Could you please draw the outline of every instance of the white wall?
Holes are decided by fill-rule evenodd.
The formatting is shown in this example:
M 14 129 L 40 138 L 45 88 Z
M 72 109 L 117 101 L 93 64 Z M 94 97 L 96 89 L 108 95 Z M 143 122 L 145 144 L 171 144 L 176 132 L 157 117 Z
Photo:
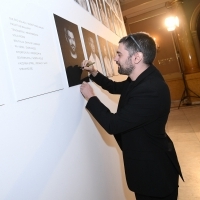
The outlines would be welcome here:
M 0 33 L 0 106 L 0 148 L 0 200 L 95 200 L 115 200 L 132 199 L 133 195 L 128 189 L 125 182 L 123 165 L 121 153 L 117 145 L 112 136 L 108 135 L 85 109 L 86 102 L 81 95 L 79 90 L 80 86 L 68 87 L 63 61 L 55 26 L 53 19 L 53 13 L 57 14 L 70 21 L 86 28 L 112 42 L 117 44 L 119 37 L 106 28 L 81 7 L 72 0 L 53 0 L 49 1 L 43 0 L 26 1 L 20 0 L 0 0 L 1 19 L 0 24 L 1 28 Z M 9 58 L 8 52 L 5 46 L 9 44 L 5 40 L 5 27 L 2 26 L 5 13 L 12 13 L 15 9 L 16 15 L 21 12 L 28 3 L 45 10 L 48 15 L 52 32 L 52 39 L 55 43 L 56 49 L 55 62 L 58 62 L 57 73 L 55 79 L 60 78 L 59 86 L 62 85 L 63 89 L 59 91 L 50 93 L 21 101 L 17 101 L 15 92 L 17 86 L 12 83 L 11 68 Z M 92 83 L 90 83 L 101 100 L 114 112 L 116 111 L 117 102 L 119 97 L 110 95 Z M 28 90 L 32 90 L 33 85 L 23 82 L 24 86 Z M 122 80 L 126 77 L 120 76 L 116 76 L 112 78 L 117 80 Z M 40 22 L 40 16 L 36 15 L 35 18 Z M 25 19 L 29 18 L 24 16 Z

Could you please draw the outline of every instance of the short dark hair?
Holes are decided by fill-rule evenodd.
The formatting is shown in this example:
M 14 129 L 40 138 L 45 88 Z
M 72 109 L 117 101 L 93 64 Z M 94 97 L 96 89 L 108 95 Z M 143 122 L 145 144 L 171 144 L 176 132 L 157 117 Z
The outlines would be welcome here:
M 119 43 L 123 43 L 124 44 L 126 49 L 129 53 L 130 56 L 137 52 L 141 52 L 143 53 L 144 61 L 145 64 L 152 64 L 153 60 L 155 59 L 156 53 L 156 45 L 154 40 L 148 33 L 142 32 L 136 32 L 138 33 L 130 34 L 120 39 Z
M 74 35 L 74 32 L 72 26 L 69 24 L 68 24 L 64 26 L 64 32 L 66 33 L 68 31 L 72 32 Z

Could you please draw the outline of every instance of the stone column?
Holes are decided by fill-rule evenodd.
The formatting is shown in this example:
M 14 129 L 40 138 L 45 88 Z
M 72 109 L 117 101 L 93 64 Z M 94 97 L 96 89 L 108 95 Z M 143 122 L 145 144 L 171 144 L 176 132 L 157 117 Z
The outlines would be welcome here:
M 198 62 L 200 67 L 200 49 L 198 36 L 197 31 L 191 31 L 191 33 L 193 40 L 194 45 L 196 50 Z
M 200 71 L 200 68 L 198 62 L 197 56 L 194 45 L 191 33 L 189 27 L 183 8 L 182 3 L 183 5 L 183 0 L 173 0 L 173 1 L 166 3 L 166 7 L 170 9 L 171 10 L 173 15 L 178 17 L 179 19 L 179 27 L 176 27 L 175 33 L 176 33 L 177 38 L 179 46 L 179 50 L 180 52 L 181 58 L 184 64 L 184 73 L 187 74 L 195 73 Z

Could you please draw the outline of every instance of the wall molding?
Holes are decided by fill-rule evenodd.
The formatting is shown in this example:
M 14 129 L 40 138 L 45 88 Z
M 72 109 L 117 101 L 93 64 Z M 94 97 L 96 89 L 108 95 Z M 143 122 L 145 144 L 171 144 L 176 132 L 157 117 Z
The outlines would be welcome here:
M 192 36 L 194 44 L 194 45 L 196 52 L 198 60 L 199 65 L 200 67 L 200 43 L 197 33 L 197 21 L 200 14 L 200 2 L 194 11 L 191 18 L 190 23 L 190 29 Z

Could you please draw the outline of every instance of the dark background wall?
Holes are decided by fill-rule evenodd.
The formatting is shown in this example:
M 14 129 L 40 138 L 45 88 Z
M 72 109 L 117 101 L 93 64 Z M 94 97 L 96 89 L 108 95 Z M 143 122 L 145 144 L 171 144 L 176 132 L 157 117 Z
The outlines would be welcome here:
M 172 15 L 170 12 L 170 10 L 165 7 L 161 7 L 152 11 L 145 12 L 139 15 L 128 18 L 125 18 L 125 22 L 127 31 L 127 33 L 131 33 L 140 31 L 144 31 L 149 33 L 156 38 L 156 42 L 158 47 L 156 59 L 155 59 L 154 63 L 159 70 L 162 74 L 168 85 L 170 89 L 171 95 L 171 100 L 180 100 L 181 97 L 184 90 L 184 87 L 181 73 L 176 55 L 175 48 L 174 49 L 173 39 L 170 32 L 168 32 L 166 28 L 164 23 L 166 18 Z M 196 14 L 198 7 L 199 9 L 200 0 L 184 0 L 183 7 L 189 28 L 194 10 Z M 188 84 L 192 90 L 199 94 L 200 94 L 199 87 L 200 73 L 197 73 L 192 75 L 192 74 L 187 76 Z M 200 42 L 200 17 L 198 17 L 196 29 L 198 36 Z
M 200 5 L 200 0 L 184 0 L 183 7 L 185 14 L 189 24 L 190 24 L 190 20 L 193 13 L 195 9 L 198 5 L 199 3 Z
M 167 31 L 164 23 L 165 19 L 168 15 L 169 14 L 165 13 L 164 14 L 156 16 L 150 17 L 151 18 L 141 20 L 130 25 L 130 30 L 132 33 L 140 31 L 143 31 L 149 33 L 153 38 L 154 36 L 157 46 L 157 53 L 156 58 L 154 61 L 155 66 L 158 68 L 163 75 L 179 72 L 179 68 L 174 49 L 172 37 L 170 32 Z

